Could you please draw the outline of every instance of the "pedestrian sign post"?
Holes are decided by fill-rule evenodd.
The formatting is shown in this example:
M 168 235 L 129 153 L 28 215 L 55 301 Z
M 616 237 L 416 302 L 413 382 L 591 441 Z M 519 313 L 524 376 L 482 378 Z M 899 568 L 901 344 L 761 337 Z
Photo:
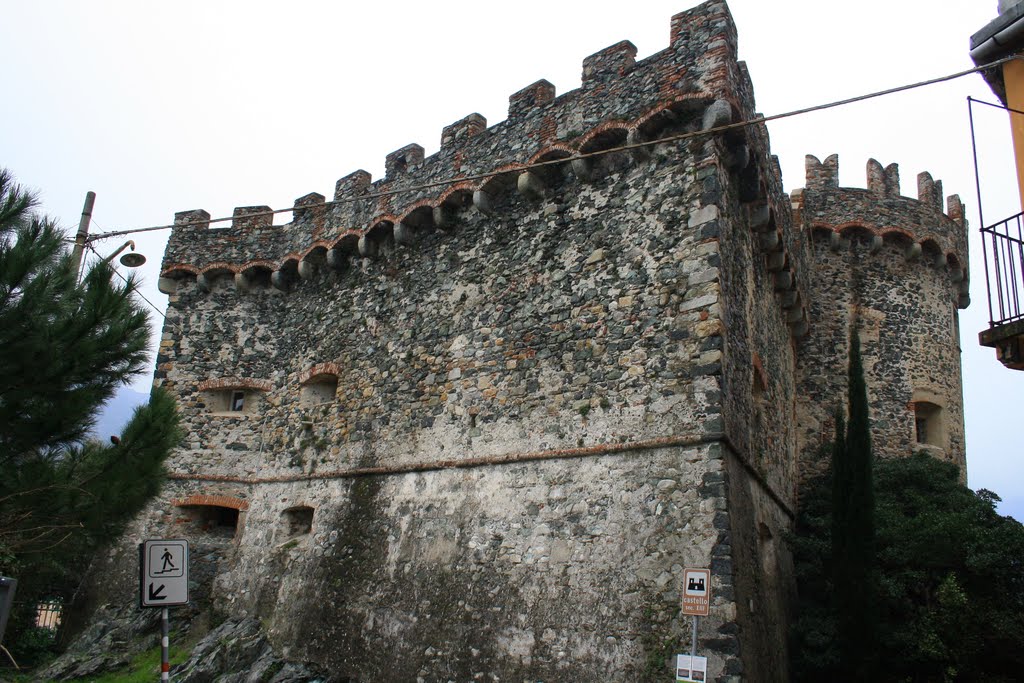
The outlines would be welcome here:
M 709 569 L 703 569 L 685 568 L 683 578 L 682 614 L 686 615 L 699 616 L 708 616 L 710 611 L 711 579 Z
M 139 545 L 140 569 L 140 608 L 161 608 L 161 681 L 165 683 L 169 682 L 170 663 L 169 658 L 169 612 L 168 607 L 188 604 L 188 542 L 184 540 L 147 540 Z
M 184 605 L 188 603 L 188 542 L 184 540 L 146 540 L 140 546 L 140 606 L 158 608 Z

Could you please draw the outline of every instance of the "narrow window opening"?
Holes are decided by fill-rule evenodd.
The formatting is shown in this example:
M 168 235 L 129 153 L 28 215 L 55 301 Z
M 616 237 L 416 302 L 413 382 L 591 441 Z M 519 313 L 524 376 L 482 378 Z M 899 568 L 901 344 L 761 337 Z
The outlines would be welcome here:
M 927 421 L 924 417 L 918 416 L 915 419 L 915 425 L 916 441 L 919 443 L 928 443 L 927 434 Z
M 205 407 L 212 413 L 216 415 L 238 418 L 259 412 L 263 407 L 263 400 L 261 396 L 265 391 L 257 388 L 236 385 L 222 388 L 213 388 L 202 391 L 202 400 Z
M 772 531 L 765 522 L 759 522 L 758 527 L 759 550 L 761 558 L 762 570 L 765 576 L 772 577 L 776 575 L 778 570 L 777 548 Z
M 752 380 L 751 393 L 753 398 L 758 399 L 763 399 L 767 386 L 767 377 L 763 365 L 763 361 L 758 353 L 754 353 L 752 359 Z
M 917 401 L 914 405 L 914 417 L 915 441 L 919 444 L 940 447 L 944 447 L 944 427 L 942 419 L 942 408 L 936 404 L 925 401 Z
M 765 388 L 765 381 L 760 373 L 755 372 L 754 375 L 752 385 L 752 396 L 756 399 L 763 399 Z

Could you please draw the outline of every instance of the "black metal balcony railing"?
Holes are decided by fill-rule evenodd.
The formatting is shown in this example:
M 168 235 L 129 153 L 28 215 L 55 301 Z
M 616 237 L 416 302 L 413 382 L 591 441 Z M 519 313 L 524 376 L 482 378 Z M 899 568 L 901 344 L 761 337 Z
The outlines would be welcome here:
M 1001 222 L 982 228 L 984 261 L 986 270 L 986 284 L 988 292 L 990 327 L 996 327 L 1024 319 L 1024 229 L 1024 213 L 1020 213 Z

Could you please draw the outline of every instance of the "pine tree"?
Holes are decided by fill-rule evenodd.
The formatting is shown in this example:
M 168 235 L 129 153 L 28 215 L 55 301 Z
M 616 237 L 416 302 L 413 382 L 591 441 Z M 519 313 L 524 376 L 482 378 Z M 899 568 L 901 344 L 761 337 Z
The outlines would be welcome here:
M 98 545 L 114 537 L 160 486 L 163 459 L 180 438 L 174 401 L 168 394 L 155 390 L 148 405 L 137 409 L 117 444 L 102 444 L 86 439 L 100 407 L 121 387 L 146 368 L 149 326 L 146 312 L 134 297 L 138 281 L 114 282 L 111 266 L 101 262 L 88 269 L 80 284 L 59 227 L 35 213 L 36 199 L 17 185 L 9 172 L 0 168 L 0 574 L 19 578 L 18 602 L 30 608 L 39 598 L 71 593 L 77 577 Z M 17 635 L 28 630 L 30 614 L 23 612 L 13 616 L 5 641 L 17 653 Z
M 34 214 L 36 199 L 14 183 L 9 171 L 0 171 L 0 373 L 0 467 L 9 468 L 30 452 L 61 448 L 81 441 L 91 427 L 96 407 L 113 396 L 114 391 L 146 367 L 149 329 L 145 310 L 131 298 L 138 284 L 131 278 L 121 287 L 113 282 L 111 268 L 102 262 L 87 271 L 80 286 L 62 233 L 53 222 Z

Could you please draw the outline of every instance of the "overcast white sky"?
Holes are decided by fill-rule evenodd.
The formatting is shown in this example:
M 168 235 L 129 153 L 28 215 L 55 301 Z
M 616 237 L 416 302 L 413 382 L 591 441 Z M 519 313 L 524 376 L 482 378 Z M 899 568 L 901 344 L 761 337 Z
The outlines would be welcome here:
M 637 45 L 640 59 L 668 45 L 669 16 L 693 5 L 691 0 L 624 2 L 391 2 L 381 3 L 182 0 L 171 3 L 0 0 L 0 44 L 6 67 L 0 109 L 0 164 L 11 169 L 22 183 L 38 190 L 46 211 L 74 229 L 88 189 L 97 193 L 92 233 L 171 223 L 174 212 L 203 207 L 215 217 L 230 215 L 234 206 L 265 204 L 282 209 L 312 190 L 332 198 L 335 180 L 361 167 L 380 178 L 385 154 L 414 141 L 435 153 L 443 126 L 478 111 L 493 125 L 506 117 L 509 94 L 542 77 L 562 93 L 579 86 L 582 58 L 624 38 Z M 1005 499 L 1001 511 L 1024 520 L 1024 478 L 1019 441 L 1024 374 L 1004 369 L 976 339 L 988 321 L 966 97 L 996 100 L 977 74 L 945 84 L 771 124 L 772 148 L 782 161 L 786 191 L 803 186 L 804 155 L 840 154 L 840 184 L 863 188 L 866 159 L 900 163 L 904 195 L 916 196 L 916 173 L 926 170 L 966 202 L 971 225 L 972 306 L 961 315 L 970 486 L 991 488 Z M 739 54 L 749 65 L 760 112 L 772 114 L 969 69 L 968 37 L 996 16 L 996 0 L 863 0 L 853 2 L 734 0 L 729 4 L 739 27 Z M 1019 212 L 1005 113 L 984 107 L 976 112 L 981 138 L 983 208 L 988 224 Z M 163 310 L 167 301 L 155 288 L 166 233 L 149 233 L 136 239 L 150 261 L 142 269 L 146 296 Z M 101 254 L 113 252 L 120 240 L 98 242 Z M 134 387 L 146 391 L 146 377 Z

